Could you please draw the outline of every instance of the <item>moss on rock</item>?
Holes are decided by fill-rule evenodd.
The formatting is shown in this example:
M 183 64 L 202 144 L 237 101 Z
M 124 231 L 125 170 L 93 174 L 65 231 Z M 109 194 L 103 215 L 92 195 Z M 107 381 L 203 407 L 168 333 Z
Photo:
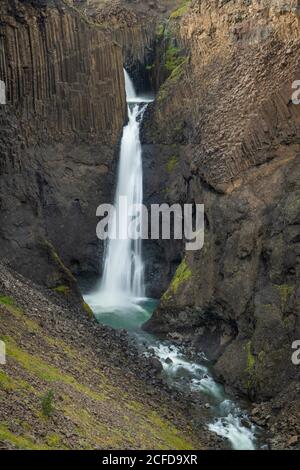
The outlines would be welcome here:
M 170 17 L 171 19 L 175 19 L 179 18 L 183 16 L 188 12 L 191 2 L 191 0 L 184 0 L 184 2 L 175 10 L 171 13 Z
M 192 272 L 186 261 L 186 258 L 184 258 L 181 263 L 178 267 L 171 283 L 168 289 L 165 293 L 162 298 L 162 301 L 169 301 L 172 297 L 173 295 L 177 293 L 178 289 L 184 284 L 190 280 L 192 276 Z

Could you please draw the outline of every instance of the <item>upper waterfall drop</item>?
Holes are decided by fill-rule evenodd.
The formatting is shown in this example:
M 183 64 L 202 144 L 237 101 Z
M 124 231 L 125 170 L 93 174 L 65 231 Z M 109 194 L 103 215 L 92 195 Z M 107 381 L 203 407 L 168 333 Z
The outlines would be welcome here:
M 125 83 L 126 97 L 127 103 L 136 102 L 137 99 L 138 101 L 138 97 L 137 95 L 132 81 L 127 71 L 124 68 Z
M 138 231 L 140 216 L 138 208 L 143 202 L 143 184 L 142 151 L 140 139 L 140 125 L 143 114 L 150 99 L 146 97 L 138 96 L 135 91 L 134 85 L 127 72 L 124 69 L 127 104 L 128 102 L 128 124 L 124 127 L 120 150 L 120 156 L 114 205 L 115 211 L 109 229 L 109 236 L 105 248 L 104 257 L 103 274 L 99 289 L 94 295 L 89 296 L 88 302 L 98 311 L 122 310 L 123 307 L 136 304 L 145 297 L 144 266 L 142 259 L 142 242 L 141 237 L 133 241 L 128 235 L 129 222 L 132 229 Z M 129 208 L 136 208 L 129 219 L 128 214 L 124 210 L 122 202 L 125 197 Z M 126 235 L 114 237 L 116 233 Z

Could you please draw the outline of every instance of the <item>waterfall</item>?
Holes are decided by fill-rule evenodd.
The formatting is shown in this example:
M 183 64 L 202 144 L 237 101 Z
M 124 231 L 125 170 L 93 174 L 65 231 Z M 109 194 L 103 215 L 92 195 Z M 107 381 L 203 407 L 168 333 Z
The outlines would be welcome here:
M 142 242 L 141 238 L 133 240 L 128 237 L 128 228 L 129 222 L 132 229 L 137 231 L 139 222 L 140 211 L 136 208 L 131 214 L 130 221 L 121 201 L 125 196 L 128 207 L 137 207 L 143 203 L 143 186 L 142 153 L 140 138 L 140 125 L 149 97 L 141 97 L 137 96 L 132 82 L 127 72 L 124 70 L 129 123 L 124 127 L 120 150 L 120 156 L 116 191 L 114 203 L 115 210 L 109 230 L 109 237 L 105 247 L 103 276 L 97 294 L 98 310 L 107 310 L 121 309 L 131 304 L 135 304 L 145 296 L 144 275 L 144 267 L 142 259 Z M 110 234 L 118 233 L 123 235 L 112 238 Z M 93 302 L 95 306 L 95 296 Z

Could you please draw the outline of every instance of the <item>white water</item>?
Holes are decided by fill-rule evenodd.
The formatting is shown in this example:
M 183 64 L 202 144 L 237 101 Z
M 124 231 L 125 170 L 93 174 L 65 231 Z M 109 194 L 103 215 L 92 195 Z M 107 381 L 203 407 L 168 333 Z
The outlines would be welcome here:
M 102 280 L 98 291 L 87 299 L 96 311 L 123 310 L 137 304 L 139 300 L 145 296 L 144 277 L 144 267 L 142 259 L 142 242 L 141 238 L 133 240 L 128 235 L 129 221 L 131 229 L 135 234 L 139 231 L 140 215 L 138 209 L 130 213 L 131 219 L 129 220 L 128 215 L 120 202 L 122 197 L 126 198 L 128 207 L 133 208 L 143 204 L 143 186 L 142 153 L 140 138 L 140 123 L 146 107 L 145 103 L 149 102 L 151 98 L 137 96 L 132 82 L 127 72 L 124 70 L 129 123 L 124 127 L 121 145 L 117 184 L 114 204 L 115 210 L 104 255 L 104 267 Z M 119 234 L 115 238 L 111 234 Z
M 194 392 L 200 392 L 202 396 L 205 394 L 212 403 L 211 406 L 216 416 L 212 423 L 207 424 L 209 430 L 228 440 L 234 450 L 255 450 L 255 428 L 250 422 L 248 418 L 232 400 L 227 399 L 222 387 L 214 381 L 207 367 L 190 361 L 183 356 L 178 347 L 161 343 L 156 346 L 150 346 L 150 350 L 161 362 L 165 372 L 180 389 L 183 385 Z M 147 351 L 144 355 L 148 356 Z
M 214 421 L 207 425 L 209 430 L 228 440 L 234 450 L 251 450 L 255 448 L 255 430 L 245 415 L 232 401 L 227 399 L 221 386 L 215 382 L 208 369 L 205 365 L 195 363 L 186 358 L 177 346 L 160 342 L 154 338 L 145 336 L 139 329 L 140 325 L 147 319 L 147 310 L 140 305 L 145 295 L 141 239 L 133 241 L 127 237 L 123 239 L 109 239 L 105 250 L 103 276 L 99 288 L 93 293 L 84 297 L 100 321 L 118 328 L 126 328 L 130 330 L 138 329 L 137 338 L 143 342 L 146 338 L 147 347 L 145 355 L 155 355 L 161 362 L 165 373 L 173 385 L 182 388 L 187 387 L 191 391 L 206 396 L 213 410 Z M 123 233 L 127 234 L 129 222 L 120 205 L 120 196 L 126 196 L 129 205 L 134 204 L 143 204 L 143 194 L 142 155 L 140 137 L 140 122 L 147 103 L 153 100 L 148 96 L 138 97 L 128 74 L 124 70 L 128 109 L 129 123 L 124 127 L 121 145 L 117 185 L 115 197 L 115 207 L 116 211 L 111 226 L 112 234 L 117 229 Z

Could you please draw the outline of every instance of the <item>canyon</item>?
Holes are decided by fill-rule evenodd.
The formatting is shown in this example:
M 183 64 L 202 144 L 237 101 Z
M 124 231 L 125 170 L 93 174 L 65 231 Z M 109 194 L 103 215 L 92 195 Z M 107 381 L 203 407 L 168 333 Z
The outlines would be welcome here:
M 147 295 L 161 300 L 144 327 L 147 331 L 170 338 L 196 352 L 204 352 L 212 362 L 214 375 L 232 395 L 252 401 L 251 419 L 269 433 L 268 443 L 271 448 L 298 448 L 300 444 L 299 386 L 300 370 L 291 360 L 293 342 L 300 339 L 299 305 L 300 215 L 300 107 L 292 101 L 293 82 L 299 79 L 300 5 L 298 0 L 273 1 L 261 0 L 128 1 L 5 1 L 0 5 L 0 79 L 6 83 L 7 105 L 0 107 L 0 255 L 3 262 L 1 288 L 6 296 L 14 297 L 14 276 L 21 286 L 31 286 L 33 304 L 39 299 L 45 310 L 48 301 L 66 303 L 63 314 L 69 317 L 72 309 L 89 322 L 78 285 L 101 276 L 103 247 L 96 237 L 96 210 L 99 204 L 112 202 L 116 181 L 118 155 L 123 126 L 128 121 L 123 70 L 124 64 L 139 92 L 153 88 L 157 99 L 147 107 L 141 127 L 145 204 L 205 204 L 205 242 L 202 250 L 186 253 L 184 241 L 145 241 L 143 248 L 146 270 Z M 190 445 L 197 443 L 207 448 L 222 446 L 218 437 L 192 436 Z M 35 313 L 24 303 L 26 288 L 22 287 L 21 307 L 30 318 Z M 184 427 L 185 419 L 181 408 L 178 427 Z M 5 327 L 15 334 L 15 325 Z M 51 307 L 57 322 L 60 315 Z M 118 351 L 117 340 L 110 348 Z M 166 439 L 165 446 L 175 444 Z

